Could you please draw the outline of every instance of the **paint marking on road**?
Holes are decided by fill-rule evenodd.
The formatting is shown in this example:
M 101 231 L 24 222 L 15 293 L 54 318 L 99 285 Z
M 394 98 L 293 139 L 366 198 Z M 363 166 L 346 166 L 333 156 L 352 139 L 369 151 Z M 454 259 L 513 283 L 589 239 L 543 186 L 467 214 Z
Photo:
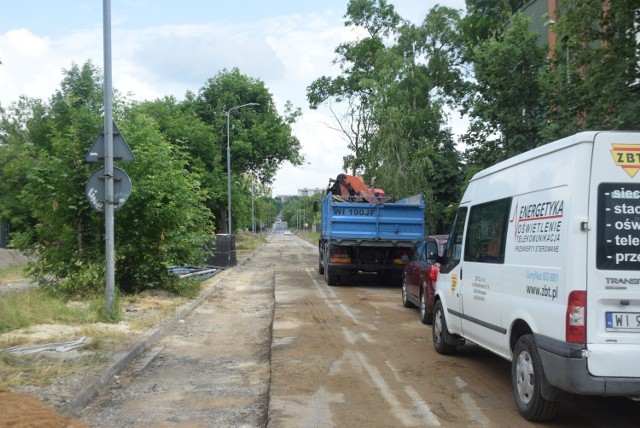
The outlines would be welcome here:
M 414 388 L 406 384 L 404 387 L 405 392 L 412 401 L 415 408 L 426 425 L 433 426 L 439 426 L 441 425 L 436 415 L 431 410 L 429 406 Z M 405 383 L 400 377 L 400 373 L 390 361 L 385 361 L 385 364 L 393 374 L 396 381 L 401 384 Z
M 338 306 L 343 314 L 352 319 L 352 320 L 354 324 L 358 324 L 358 322 L 355 316 L 352 312 L 344 303 L 340 302 L 339 301 Z
M 343 358 L 339 360 L 334 361 L 330 367 L 329 370 L 328 374 L 331 375 L 336 375 L 341 373 L 342 371 L 342 362 L 344 358 L 344 355 Z
M 488 425 L 488 421 L 478 406 L 476 402 L 470 394 L 466 392 L 462 392 L 460 396 L 464 405 L 465 409 L 471 420 L 472 420 L 479 425 Z M 463 390 L 467 388 L 468 384 L 465 380 L 457 376 L 454 379 L 458 389 Z
M 456 385 L 458 388 L 459 389 L 463 389 L 467 387 L 468 383 L 463 379 L 458 376 L 456 376 L 455 379 Z
M 385 361 L 385 365 L 390 369 L 394 376 L 395 380 L 399 383 L 404 383 L 400 378 L 397 369 L 392 365 L 390 361 Z
M 335 403 L 344 403 L 344 394 L 340 393 L 332 394 L 325 390 L 324 386 L 321 386 L 311 398 L 308 409 L 306 413 L 305 417 L 300 426 L 309 427 L 330 426 L 334 426 L 332 419 L 332 414 L 330 408 L 330 404 Z
M 406 394 L 411 398 L 413 404 L 425 423 L 430 426 L 439 426 L 441 425 L 437 417 L 431 410 L 429 406 L 422 398 L 419 394 L 412 386 L 406 385 L 404 389 Z
M 356 354 L 360 363 L 364 368 L 371 379 L 391 408 L 391 410 L 395 417 L 399 419 L 404 426 L 419 426 L 420 422 L 413 417 L 409 416 L 389 387 L 377 368 L 370 364 L 366 358 L 362 353 L 358 352 Z
M 347 329 L 346 327 L 342 327 L 343 333 L 347 342 L 353 345 L 361 338 L 365 340 L 366 342 L 370 343 L 374 343 L 374 340 L 366 333 L 356 333 L 352 331 Z
M 469 393 L 462 393 L 461 398 L 465 406 L 465 408 L 470 418 L 476 423 L 483 426 L 488 424 L 488 421 L 482 412 L 473 398 Z

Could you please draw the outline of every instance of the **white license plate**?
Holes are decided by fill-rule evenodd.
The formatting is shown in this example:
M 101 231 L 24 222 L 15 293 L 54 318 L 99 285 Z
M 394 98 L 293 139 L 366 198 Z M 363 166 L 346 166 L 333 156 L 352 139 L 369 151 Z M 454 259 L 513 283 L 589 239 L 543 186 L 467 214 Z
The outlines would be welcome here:
M 636 312 L 606 312 L 606 330 L 625 330 L 640 331 L 640 313 Z

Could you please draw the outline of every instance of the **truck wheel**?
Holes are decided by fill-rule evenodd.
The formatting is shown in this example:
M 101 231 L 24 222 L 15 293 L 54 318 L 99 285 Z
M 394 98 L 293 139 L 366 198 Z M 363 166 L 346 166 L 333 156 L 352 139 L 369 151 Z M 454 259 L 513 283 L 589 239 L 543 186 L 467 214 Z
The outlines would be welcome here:
M 521 415 L 526 419 L 530 421 L 548 421 L 555 417 L 559 407 L 559 402 L 546 400 L 541 393 L 542 378 L 544 375 L 541 362 L 535 342 L 532 335 L 525 335 L 519 338 L 514 349 L 512 364 L 512 384 L 516 405 Z
M 426 295 L 423 287 L 421 287 L 420 298 L 420 318 L 422 323 L 428 325 L 432 324 L 433 318 L 433 314 L 428 310 L 427 306 Z
M 325 280 L 327 284 L 327 285 L 332 286 L 337 285 L 338 281 L 338 275 L 332 274 L 329 266 L 326 266 L 324 270 Z
M 456 346 L 447 343 L 445 338 L 449 336 L 446 324 L 446 322 L 441 302 L 437 301 L 434 308 L 433 320 L 432 335 L 434 349 L 441 354 L 451 354 L 456 352 Z
M 408 300 L 407 295 L 406 284 L 406 280 L 407 279 L 403 278 L 402 283 L 402 303 L 405 308 L 415 308 L 415 305 Z
M 322 258 L 323 257 L 319 256 L 319 260 L 318 271 L 320 275 L 324 275 L 324 267 L 322 263 Z

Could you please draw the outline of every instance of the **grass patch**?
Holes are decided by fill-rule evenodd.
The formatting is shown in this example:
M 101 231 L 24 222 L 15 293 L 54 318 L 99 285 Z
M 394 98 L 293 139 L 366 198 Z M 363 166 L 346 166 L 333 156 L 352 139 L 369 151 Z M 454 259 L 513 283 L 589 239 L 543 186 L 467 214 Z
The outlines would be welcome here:
M 0 334 L 9 331 L 28 327 L 39 324 L 52 324 L 56 323 L 67 324 L 80 324 L 96 322 L 97 314 L 89 307 L 68 305 L 64 300 L 50 295 L 38 289 L 34 289 L 23 292 L 11 294 L 0 298 Z
M 104 363 L 108 358 L 99 354 L 92 355 L 87 355 L 73 360 L 59 359 L 52 359 L 37 355 L 18 355 L 0 354 L 0 388 L 7 389 L 22 386 L 32 386 L 39 387 L 49 385 L 55 380 L 59 378 L 81 372 L 98 363 Z
M 0 372 L 2 375 L 1 387 L 8 388 L 25 385 L 36 386 L 42 386 L 50 384 L 56 378 L 76 372 L 81 367 L 75 362 L 70 362 L 62 360 L 57 360 L 53 361 L 36 356 L 12 355 L 6 355 L 0 354 Z
M 8 283 L 25 280 L 27 279 L 26 270 L 27 265 L 25 264 L 23 265 L 15 265 L 0 269 L 0 286 Z
M 298 231 L 297 230 L 296 235 L 305 240 L 315 245 L 318 245 L 320 234 L 316 232 L 306 231 Z
M 240 234 L 236 236 L 236 250 L 237 256 L 244 255 L 254 250 L 266 242 L 266 236 L 257 233 L 254 237 L 250 234 Z

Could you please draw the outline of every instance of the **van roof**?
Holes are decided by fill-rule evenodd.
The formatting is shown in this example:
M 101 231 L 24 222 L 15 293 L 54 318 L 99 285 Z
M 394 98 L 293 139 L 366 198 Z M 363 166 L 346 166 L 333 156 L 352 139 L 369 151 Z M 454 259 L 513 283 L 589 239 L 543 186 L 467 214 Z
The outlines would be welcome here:
M 473 176 L 472 181 L 482 178 L 518 164 L 570 146 L 585 142 L 593 142 L 596 135 L 603 131 L 585 131 L 541 146 L 520 154 L 480 171 Z

